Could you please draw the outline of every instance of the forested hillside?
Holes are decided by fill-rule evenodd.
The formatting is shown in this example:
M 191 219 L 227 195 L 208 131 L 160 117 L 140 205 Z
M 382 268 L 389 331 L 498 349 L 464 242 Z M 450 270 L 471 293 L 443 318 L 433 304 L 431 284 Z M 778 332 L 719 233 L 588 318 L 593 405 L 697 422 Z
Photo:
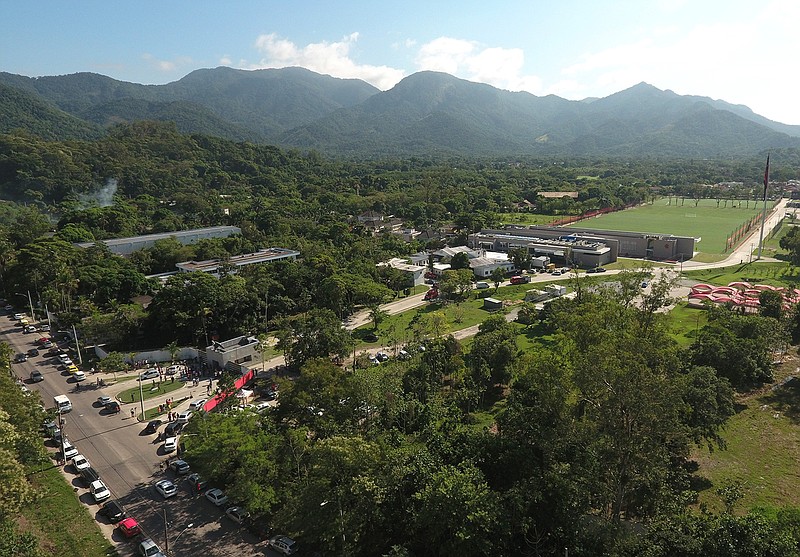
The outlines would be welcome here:
M 180 80 L 163 85 L 139 85 L 88 73 L 32 78 L 0 72 L 0 101 L 9 108 L 0 124 L 0 133 L 19 128 L 42 132 L 44 137 L 66 139 L 88 137 L 60 123 L 42 109 L 32 113 L 17 105 L 20 96 L 83 121 L 90 128 L 143 120 L 175 121 L 180 131 L 276 144 L 286 148 L 314 149 L 329 154 L 357 159 L 393 156 L 429 156 L 648 157 L 725 159 L 752 156 L 770 149 L 800 147 L 800 127 L 774 122 L 753 113 L 749 108 L 703 97 L 680 95 L 643 83 L 601 99 L 571 101 L 553 95 L 539 97 L 523 92 L 510 92 L 435 71 L 413 73 L 385 92 L 357 79 L 339 79 L 298 68 L 246 71 L 223 67 L 194 71 Z

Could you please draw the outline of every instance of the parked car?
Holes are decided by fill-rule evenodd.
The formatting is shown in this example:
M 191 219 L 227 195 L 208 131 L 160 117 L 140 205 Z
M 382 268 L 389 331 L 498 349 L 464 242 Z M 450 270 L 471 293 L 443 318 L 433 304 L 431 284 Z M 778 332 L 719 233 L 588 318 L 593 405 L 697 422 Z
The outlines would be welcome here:
M 87 485 L 91 485 L 91 483 L 95 481 L 100 479 L 99 473 L 91 466 L 82 470 L 81 470 L 80 474 L 82 478 Z
M 126 514 L 124 510 L 120 504 L 114 500 L 110 500 L 104 504 L 100 511 L 100 514 L 108 518 L 111 523 L 116 523 L 125 518 Z
M 80 471 L 91 466 L 88 460 L 82 455 L 78 454 L 72 458 L 72 462 L 73 466 L 77 473 L 80 473 Z
M 96 503 L 98 503 L 110 498 L 111 494 L 106 485 L 100 480 L 94 480 L 90 485 L 89 489 Z
M 490 288 L 490 284 L 484 281 L 480 281 L 476 283 L 476 289 L 486 289 Z
M 39 326 L 39 330 L 43 332 L 49 332 L 50 330 L 50 325 L 48 324 L 44 324 Z
M 53 343 L 49 340 L 47 340 L 41 343 L 41 345 L 42 348 L 48 348 L 48 349 L 53 347 Z
M 152 368 L 147 370 L 141 374 L 140 373 L 139 379 L 140 381 L 159 378 L 160 375 L 157 369 Z
M 207 482 L 197 473 L 191 473 L 186 478 L 190 483 L 195 491 L 199 493 L 207 487 Z
M 116 401 L 112 401 L 107 404 L 106 404 L 104 409 L 108 413 L 118 413 L 121 411 L 121 407 L 119 403 Z
M 24 333 L 33 333 L 38 331 L 37 327 L 33 325 L 25 325 L 24 330 L 23 328 Z
M 287 555 L 292 555 L 298 551 L 298 545 L 293 539 L 281 535 L 272 537 L 268 541 L 269 547 L 280 553 Z
M 379 351 L 375 355 L 378 361 L 383 362 L 387 362 L 390 358 L 390 357 L 387 353 L 383 351 Z
M 66 438 L 63 442 L 63 446 L 64 456 L 65 460 L 71 459 L 78 455 L 79 453 L 78 449 L 72 445 Z
M 177 365 L 172 365 L 168 367 L 167 366 L 166 372 L 165 370 L 166 375 L 175 375 L 175 374 L 180 372 L 181 368 L 181 366 Z
M 149 422 L 148 423 L 144 430 L 144 433 L 149 434 L 155 433 L 162 423 L 162 420 L 156 419 Z
M 44 380 L 44 376 L 43 375 L 40 371 L 36 370 L 30 373 L 30 380 L 33 382 L 39 382 Z
M 270 388 L 270 389 L 265 390 L 262 395 L 267 401 L 271 401 L 277 399 L 278 395 L 278 391 L 274 390 Z
M 19 353 L 15 355 L 14 361 L 15 363 L 19 363 L 26 362 L 28 359 L 28 355 L 24 353 Z
M 174 452 L 177 448 L 177 437 L 173 436 L 171 437 L 167 437 L 164 442 L 163 448 L 165 453 L 169 453 Z
M 164 553 L 160 549 L 158 545 L 151 539 L 147 538 L 139 543 L 138 548 L 138 555 L 142 557 L 166 557 Z
M 74 372 L 72 372 L 74 378 L 76 382 L 80 382 L 84 381 L 86 378 L 84 371 L 78 370 Z
M 122 534 L 125 538 L 131 538 L 141 533 L 141 529 L 138 523 L 134 518 L 129 517 L 125 518 L 119 522 L 119 529 Z
M 186 474 L 190 471 L 190 467 L 188 463 L 181 459 L 177 459 L 170 462 L 169 467 L 177 474 L 181 475 Z
M 208 400 L 209 399 L 203 398 L 199 399 L 198 399 L 191 402 L 188 408 L 192 411 L 197 411 L 203 408 L 203 407 Z
M 236 523 L 241 525 L 250 515 L 246 510 L 238 506 L 234 506 L 226 509 L 225 512 L 226 516 L 227 516 Z
M 109 396 L 102 396 L 98 397 L 96 402 L 99 406 L 104 407 L 109 403 L 113 401 L 113 398 Z
M 183 429 L 184 424 L 176 421 L 168 423 L 164 430 L 164 434 L 169 437 L 173 437 L 179 433 Z
M 39 350 L 35 348 L 29 349 L 27 353 L 29 357 L 34 357 L 39 356 Z
M 177 488 L 172 481 L 164 479 L 156 482 L 155 487 L 156 491 L 160 493 L 164 499 L 174 496 L 177 492 Z
M 184 424 L 188 423 L 188 422 L 191 418 L 193 414 L 192 410 L 188 410 L 178 414 L 177 419 L 177 423 Z
M 205 497 L 214 504 L 219 507 L 228 502 L 228 498 L 221 489 L 216 488 L 212 488 L 205 493 Z

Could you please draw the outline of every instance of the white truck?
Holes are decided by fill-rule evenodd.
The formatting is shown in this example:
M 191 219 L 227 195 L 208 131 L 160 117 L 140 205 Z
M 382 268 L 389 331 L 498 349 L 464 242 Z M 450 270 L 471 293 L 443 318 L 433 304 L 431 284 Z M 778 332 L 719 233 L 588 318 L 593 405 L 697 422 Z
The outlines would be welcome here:
M 546 269 L 550 263 L 550 258 L 546 256 L 538 256 L 540 257 L 535 257 L 531 259 L 531 269 Z
M 56 409 L 59 413 L 70 412 L 72 409 L 71 401 L 69 399 L 66 395 L 57 395 L 53 397 Z

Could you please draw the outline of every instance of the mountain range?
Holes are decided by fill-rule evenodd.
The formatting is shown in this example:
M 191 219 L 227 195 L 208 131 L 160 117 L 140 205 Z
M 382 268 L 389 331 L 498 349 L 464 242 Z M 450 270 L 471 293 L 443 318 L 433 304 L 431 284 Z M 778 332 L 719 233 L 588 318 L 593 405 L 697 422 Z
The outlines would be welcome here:
M 222 67 L 195 71 L 177 81 L 163 85 L 143 85 L 115 80 L 99 74 L 87 73 L 33 78 L 0 72 L 0 134 L 20 128 L 48 139 L 99 138 L 111 124 L 140 120 L 174 121 L 181 132 L 209 134 L 233 140 L 275 144 L 283 147 L 317 150 L 327 154 L 359 158 L 380 156 L 443 155 L 518 156 L 522 155 L 705 158 L 727 158 L 753 155 L 775 148 L 800 147 L 800 126 L 790 126 L 759 116 L 746 107 L 704 97 L 681 95 L 642 83 L 604 98 L 573 101 L 551 95 L 540 97 L 524 92 L 511 92 L 436 72 L 421 72 L 410 75 L 386 92 L 360 80 L 334 78 L 297 67 L 248 71 Z

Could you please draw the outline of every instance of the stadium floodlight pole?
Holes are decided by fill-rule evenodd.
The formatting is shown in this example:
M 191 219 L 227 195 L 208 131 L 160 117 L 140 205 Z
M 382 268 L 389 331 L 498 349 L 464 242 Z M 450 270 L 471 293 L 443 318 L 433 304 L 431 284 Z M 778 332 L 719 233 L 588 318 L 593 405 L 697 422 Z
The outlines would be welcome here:
M 765 225 L 767 206 L 767 194 L 769 179 L 769 168 L 770 154 L 768 153 L 763 183 L 764 183 L 763 201 L 762 218 L 759 241 L 759 246 L 757 260 L 761 259 L 763 244 L 763 238 Z

